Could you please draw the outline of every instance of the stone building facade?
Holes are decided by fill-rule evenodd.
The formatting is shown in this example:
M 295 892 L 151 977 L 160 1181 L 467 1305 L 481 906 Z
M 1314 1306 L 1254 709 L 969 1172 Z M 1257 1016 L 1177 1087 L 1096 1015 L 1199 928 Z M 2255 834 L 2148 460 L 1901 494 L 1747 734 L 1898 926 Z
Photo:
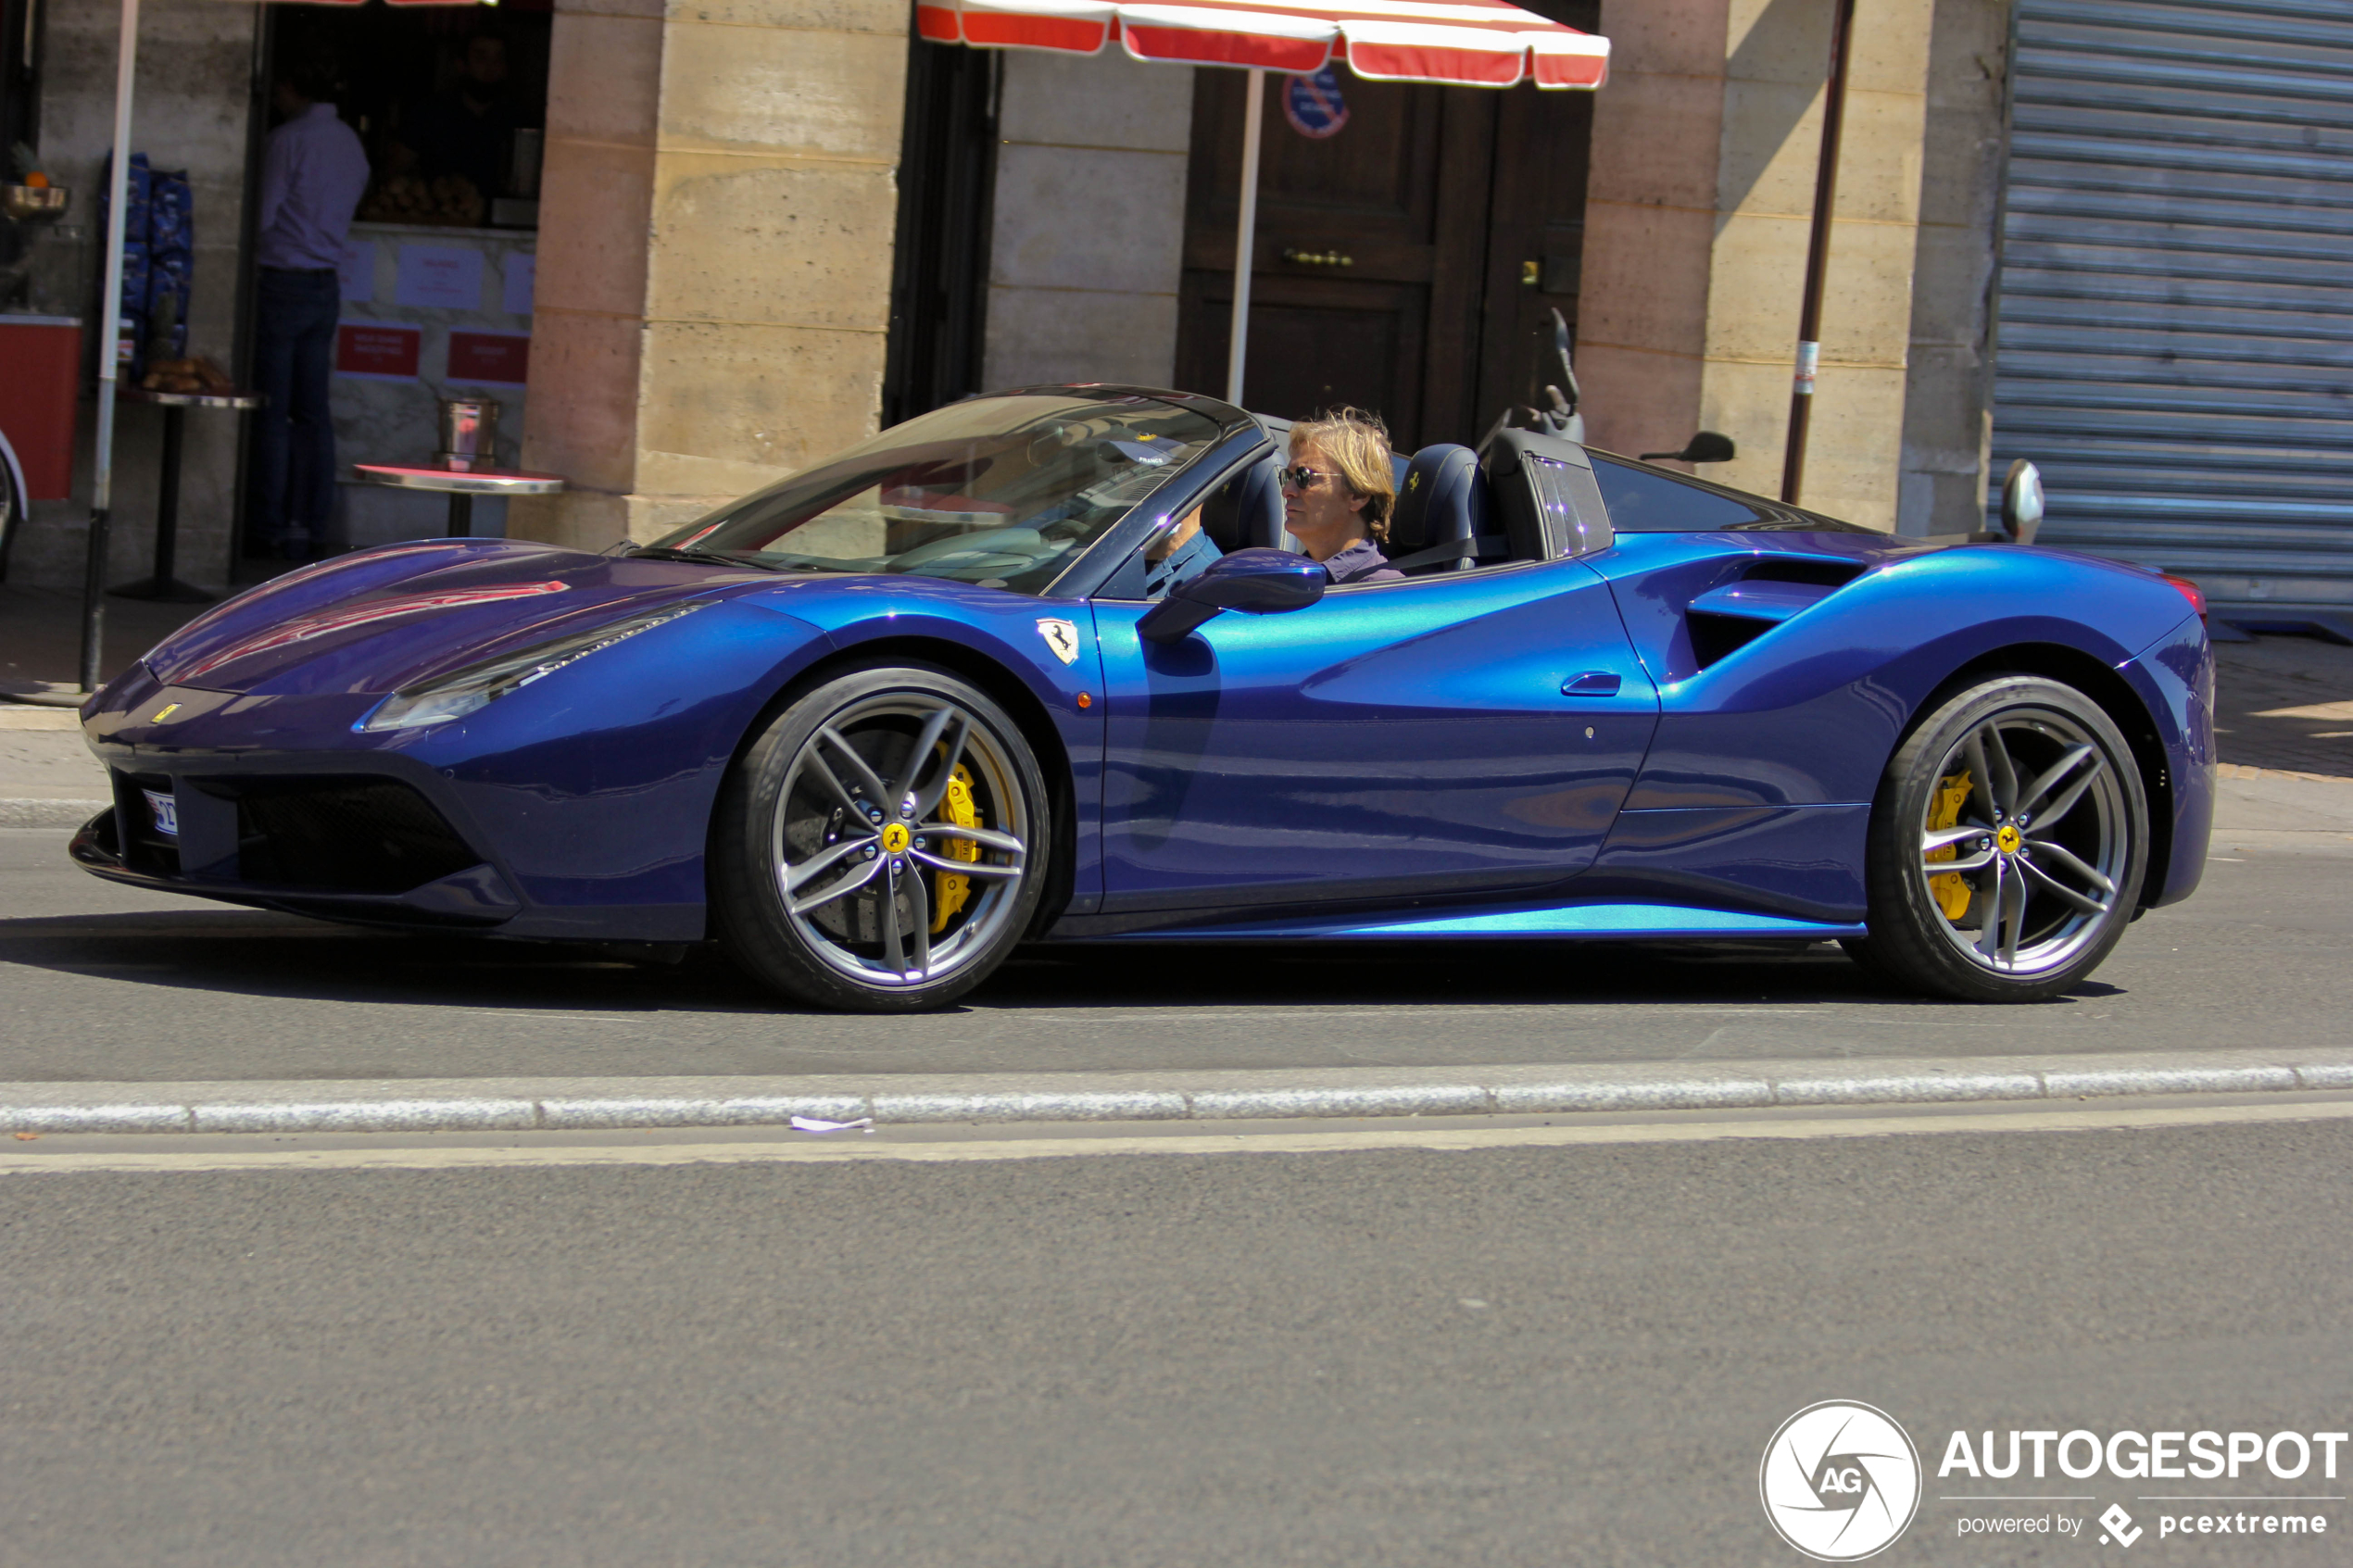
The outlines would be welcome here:
M 905 17 L 887 0 L 741 0 L 694 7 L 651 0 L 560 0 L 549 167 L 527 460 L 575 476 L 572 495 L 516 509 L 515 531 L 582 544 L 653 532 L 872 430 L 889 311 L 892 177 L 904 80 Z M 1718 429 L 1735 436 L 1743 456 L 1713 476 L 1770 494 L 1779 482 L 1828 54 L 1829 0 L 1605 0 L 1613 76 L 1595 102 L 1578 353 L 1595 444 L 1630 450 L 1660 430 Z M 1962 533 L 1982 518 L 1989 357 L 1987 298 L 2000 171 L 2005 0 L 1876 0 L 1859 8 L 1806 502 L 1872 526 L 1917 534 Z M 1080 380 L 1161 382 L 1172 373 L 1192 71 L 1106 55 L 1094 58 L 1010 53 L 1000 69 L 985 300 L 982 385 Z

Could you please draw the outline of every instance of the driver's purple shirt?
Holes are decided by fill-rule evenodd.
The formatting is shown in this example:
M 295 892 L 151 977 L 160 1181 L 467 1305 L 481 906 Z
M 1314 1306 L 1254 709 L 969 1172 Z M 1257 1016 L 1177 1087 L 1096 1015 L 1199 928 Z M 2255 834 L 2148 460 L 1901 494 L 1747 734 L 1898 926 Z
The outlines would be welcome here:
M 1322 564 L 1332 583 L 1339 584 L 1373 581 L 1402 580 L 1404 574 L 1390 565 L 1388 559 L 1377 545 L 1368 539 L 1360 539 L 1325 560 Z

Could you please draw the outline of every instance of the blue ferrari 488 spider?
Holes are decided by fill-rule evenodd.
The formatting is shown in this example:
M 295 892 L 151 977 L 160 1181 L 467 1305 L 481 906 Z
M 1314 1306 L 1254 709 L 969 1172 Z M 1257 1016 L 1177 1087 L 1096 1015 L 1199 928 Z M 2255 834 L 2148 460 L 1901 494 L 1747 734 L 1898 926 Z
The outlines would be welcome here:
M 2188 897 L 2202 872 L 2212 803 L 2211 655 L 2193 591 L 2131 566 L 1998 542 L 1931 548 L 1521 429 L 1405 458 L 1387 550 L 1404 578 L 1342 585 L 1282 545 L 1283 424 L 1197 395 L 1082 385 L 977 397 L 919 418 L 647 545 L 592 554 L 517 541 L 449 539 L 385 546 L 285 574 L 218 607 L 156 648 L 82 710 L 117 802 L 76 836 L 77 861 L 107 879 L 336 920 L 522 938 L 664 945 L 715 941 L 751 973 L 802 1002 L 881 1011 L 940 1006 L 973 987 L 1021 942 L 1832 938 L 1894 983 L 1986 1002 L 2046 997 L 2082 980 L 2143 909 Z

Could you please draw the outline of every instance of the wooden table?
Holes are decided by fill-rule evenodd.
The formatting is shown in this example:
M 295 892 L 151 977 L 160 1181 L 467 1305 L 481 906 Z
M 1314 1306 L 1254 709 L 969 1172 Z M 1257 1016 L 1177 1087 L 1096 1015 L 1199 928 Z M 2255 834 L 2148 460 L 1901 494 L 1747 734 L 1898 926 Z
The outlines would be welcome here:
M 215 596 L 176 580 L 176 530 L 185 410 L 192 408 L 220 408 L 243 413 L 264 406 L 267 398 L 254 393 L 179 393 L 128 387 L 118 390 L 118 401 L 159 406 L 163 409 L 164 424 L 153 571 L 150 579 L 110 588 L 114 596 L 186 604 L 211 602 Z
M 443 492 L 449 495 L 447 537 L 470 536 L 472 498 L 478 495 L 506 496 L 555 494 L 564 490 L 566 482 L 560 476 L 545 473 L 494 470 L 458 470 L 429 464 L 415 465 L 364 463 L 353 465 L 356 474 L 364 482 L 394 487 Z

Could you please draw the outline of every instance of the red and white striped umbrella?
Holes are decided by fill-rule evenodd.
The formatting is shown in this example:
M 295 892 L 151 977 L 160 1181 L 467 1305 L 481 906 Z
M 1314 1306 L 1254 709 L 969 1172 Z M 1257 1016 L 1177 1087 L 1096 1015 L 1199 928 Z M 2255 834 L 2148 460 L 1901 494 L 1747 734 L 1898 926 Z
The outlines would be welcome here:
M 1609 41 L 1579 31 L 1499 0 L 1337 0 L 1302 4 L 1246 0 L 1120 3 L 1116 0 L 918 0 L 918 25 L 925 37 L 944 43 L 1095 55 L 1115 40 L 1137 60 L 1241 67 L 1307 75 L 1339 60 L 1365 79 L 1505 88 L 1531 79 L 1539 88 L 1595 90 L 1606 80 Z

